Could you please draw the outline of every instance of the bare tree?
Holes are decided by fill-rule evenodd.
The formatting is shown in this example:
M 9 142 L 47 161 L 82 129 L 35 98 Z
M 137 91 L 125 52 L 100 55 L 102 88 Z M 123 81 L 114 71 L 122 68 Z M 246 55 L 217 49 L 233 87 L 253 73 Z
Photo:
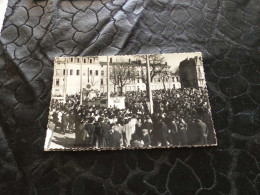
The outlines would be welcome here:
M 150 69 L 150 73 L 151 81 L 153 81 L 154 77 L 158 75 L 162 74 L 162 73 L 167 65 L 165 62 L 165 58 L 157 54 L 151 54 L 153 55 L 149 55 Z M 147 78 L 147 74 L 146 63 L 147 63 L 146 59 L 146 55 L 140 55 L 136 57 L 137 65 L 141 67 L 141 74 L 139 74 L 138 79 L 141 79 L 144 84 L 145 82 L 146 88 L 147 93 L 149 91 L 149 87 Z
M 120 89 L 120 93 L 122 96 L 123 91 L 123 87 L 129 84 L 136 79 L 137 75 L 137 72 L 135 67 L 128 63 L 120 62 L 116 62 L 118 63 L 111 64 L 110 80 L 114 85 L 114 89 L 115 91 L 117 85 Z
M 162 70 L 160 74 L 159 72 L 159 75 L 163 83 L 164 89 L 166 89 L 166 82 L 170 82 L 170 79 L 173 77 L 174 73 L 171 69 L 170 71 L 170 66 L 165 66 Z
M 118 68 L 114 65 L 112 65 L 110 69 L 110 81 L 113 83 L 114 87 L 114 93 L 116 91 L 116 87 L 118 84 Z
M 90 82 L 91 86 L 95 86 L 99 81 L 95 79 L 97 77 L 93 74 L 92 73 L 90 80 Z

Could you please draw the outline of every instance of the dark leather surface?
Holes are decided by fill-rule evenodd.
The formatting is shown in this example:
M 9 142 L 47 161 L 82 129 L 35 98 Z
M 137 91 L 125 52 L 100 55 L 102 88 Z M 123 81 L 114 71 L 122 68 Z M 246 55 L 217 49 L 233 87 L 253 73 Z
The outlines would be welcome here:
M 150 194 L 260 194 L 259 148 L 260 138 L 259 132 L 260 126 L 260 96 L 259 9 L 259 0 L 217 1 L 196 0 L 192 1 L 184 0 L 153 0 L 75 1 L 44 0 L 40 1 L 26 0 L 10 0 L 0 42 L 0 117 L 1 127 L 0 154 L 0 194 Z M 43 148 L 50 96 L 54 57 L 64 55 L 95 55 L 174 52 L 190 52 L 193 51 L 202 51 L 214 123 L 218 140 L 218 147 L 207 148 L 163 149 L 144 151 L 63 152 L 43 152 Z

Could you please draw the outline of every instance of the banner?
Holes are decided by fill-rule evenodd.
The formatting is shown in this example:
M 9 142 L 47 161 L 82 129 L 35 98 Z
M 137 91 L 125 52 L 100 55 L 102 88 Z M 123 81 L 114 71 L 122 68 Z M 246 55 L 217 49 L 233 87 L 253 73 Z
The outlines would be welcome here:
M 114 107 L 118 109 L 125 109 L 125 97 L 111 97 L 110 99 L 110 103 L 109 107 Z

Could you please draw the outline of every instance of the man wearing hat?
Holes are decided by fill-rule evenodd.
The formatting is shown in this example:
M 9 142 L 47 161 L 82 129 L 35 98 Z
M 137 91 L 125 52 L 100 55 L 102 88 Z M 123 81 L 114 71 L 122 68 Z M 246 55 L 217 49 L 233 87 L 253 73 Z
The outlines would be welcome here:
M 90 147 L 94 147 L 96 144 L 95 130 L 95 126 L 94 123 L 95 119 L 92 117 L 91 116 L 88 120 L 88 124 L 87 122 L 85 126 L 85 131 L 87 131 L 89 138 L 84 141 L 86 141 L 86 145 Z
M 108 137 L 108 144 L 107 146 L 111 148 L 120 148 L 122 143 L 122 136 L 120 132 L 115 128 L 115 125 L 112 125 L 111 129 L 109 130 Z
M 69 123 L 69 114 L 64 110 L 62 114 L 62 127 L 61 131 L 62 129 L 62 134 L 65 134 L 66 132 L 67 127 Z
M 143 137 L 142 139 L 144 143 L 143 146 L 144 147 L 150 147 L 151 145 L 151 141 L 150 136 L 148 132 L 148 129 L 142 129 Z
M 143 128 L 147 129 L 149 134 L 151 133 L 153 128 L 153 124 L 150 116 L 148 115 L 147 115 L 144 122 L 143 127 Z
M 99 146 L 100 147 L 107 147 L 107 142 L 106 144 L 108 137 L 108 133 L 110 129 L 110 125 L 107 123 L 105 123 L 103 116 L 105 115 L 101 116 L 99 119 L 100 129 L 100 136 L 98 140 Z

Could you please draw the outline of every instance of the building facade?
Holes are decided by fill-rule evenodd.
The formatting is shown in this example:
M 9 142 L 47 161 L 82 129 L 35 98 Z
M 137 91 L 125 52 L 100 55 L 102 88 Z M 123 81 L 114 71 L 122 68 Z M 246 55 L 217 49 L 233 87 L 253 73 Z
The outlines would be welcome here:
M 179 71 L 180 78 L 181 80 L 181 84 L 183 88 L 190 88 L 190 87 L 194 88 L 198 88 L 205 87 L 206 85 L 205 76 L 203 67 L 202 58 L 197 56 L 193 58 L 186 59 L 180 62 Z
M 200 57 L 195 57 L 196 68 L 197 76 L 198 87 L 206 87 L 206 83 L 204 70 L 203 65 L 202 58 Z
M 52 94 L 55 97 L 62 97 L 66 95 L 71 95 L 75 94 L 80 93 L 81 89 L 90 89 L 99 91 L 102 93 L 107 92 L 107 62 L 99 62 L 99 57 L 59 57 L 55 58 Z M 180 78 L 178 75 L 170 77 L 163 79 L 158 75 L 151 80 L 151 90 L 166 89 L 177 89 L 181 87 Z M 123 92 L 131 91 L 146 90 L 146 85 L 141 78 L 137 78 L 126 84 L 123 88 Z M 110 92 L 120 92 L 119 88 L 112 83 L 110 79 L 109 80 Z M 140 75 L 142 71 L 146 71 L 146 67 L 137 66 L 133 63 L 129 65 L 135 66 L 136 71 L 138 71 Z

